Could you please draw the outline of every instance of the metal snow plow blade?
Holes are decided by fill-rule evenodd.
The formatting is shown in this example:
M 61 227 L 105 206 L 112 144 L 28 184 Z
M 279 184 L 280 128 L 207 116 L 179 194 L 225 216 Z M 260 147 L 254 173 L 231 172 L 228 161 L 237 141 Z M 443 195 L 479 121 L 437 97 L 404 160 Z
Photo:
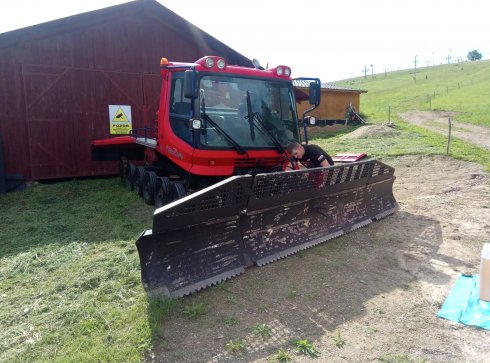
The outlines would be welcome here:
M 260 266 L 353 230 L 393 213 L 398 207 L 392 192 L 394 169 L 376 160 L 370 160 L 346 165 L 297 171 L 232 177 L 211 187 L 207 188 L 155 211 L 152 230 L 145 231 L 136 242 L 140 258 L 143 284 L 149 294 L 179 297 L 239 274 L 247 267 L 255 264 Z

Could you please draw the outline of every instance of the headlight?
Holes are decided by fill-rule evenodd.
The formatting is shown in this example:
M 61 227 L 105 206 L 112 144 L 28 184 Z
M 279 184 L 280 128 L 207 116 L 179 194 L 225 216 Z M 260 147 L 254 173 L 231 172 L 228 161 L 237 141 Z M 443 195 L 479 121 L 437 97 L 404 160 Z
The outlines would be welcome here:
M 192 120 L 192 128 L 196 130 L 197 130 L 201 128 L 201 121 L 197 119 L 193 119 L 195 120 Z
M 214 59 L 210 57 L 206 58 L 205 64 L 208 68 L 212 68 L 214 65 Z
M 284 75 L 288 77 L 291 75 L 291 69 L 289 67 L 285 67 L 284 70 Z
M 226 67 L 226 63 L 224 59 L 220 58 L 221 59 L 218 59 L 217 63 L 217 67 L 222 70 L 223 69 Z
M 283 75 L 283 71 L 284 71 L 282 66 L 278 66 L 276 70 L 276 74 L 279 76 Z

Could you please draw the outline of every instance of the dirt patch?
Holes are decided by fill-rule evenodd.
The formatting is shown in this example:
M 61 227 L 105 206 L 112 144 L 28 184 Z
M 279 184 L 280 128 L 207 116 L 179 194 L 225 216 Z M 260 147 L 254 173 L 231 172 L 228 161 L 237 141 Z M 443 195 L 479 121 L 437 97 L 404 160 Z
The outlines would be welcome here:
M 309 362 L 313 359 L 297 355 L 291 345 L 294 339 L 309 339 L 320 352 L 319 361 L 338 362 L 385 361 L 476 362 L 488 361 L 489 332 L 461 325 L 435 317 L 457 277 L 464 272 L 478 273 L 482 243 L 490 241 L 490 177 L 479 165 L 444 157 L 407 156 L 383 160 L 396 168 L 394 192 L 401 208 L 398 212 L 378 222 L 285 259 L 260 268 L 249 268 L 245 274 L 217 287 L 205 290 L 183 300 L 185 306 L 205 305 L 209 310 L 200 317 L 188 318 L 178 310 L 163 323 L 161 334 L 155 337 L 155 348 L 147 360 L 161 362 L 270 362 L 281 347 L 285 348 L 296 362 Z M 257 335 L 255 328 L 263 323 L 271 332 L 266 336 Z M 232 354 L 230 342 L 235 344 L 236 352 Z
M 354 131 L 340 137 L 342 139 L 355 139 L 377 137 L 387 137 L 399 135 L 399 131 L 391 127 L 386 126 L 382 125 L 366 125 L 359 128 Z
M 483 127 L 475 125 L 453 121 L 453 119 L 456 115 L 456 113 L 447 111 L 423 111 L 413 110 L 407 112 L 397 114 L 405 121 L 426 128 L 430 130 L 447 136 L 449 127 L 448 124 L 448 119 L 451 119 L 452 125 L 451 135 L 468 142 L 490 149 L 490 128 Z

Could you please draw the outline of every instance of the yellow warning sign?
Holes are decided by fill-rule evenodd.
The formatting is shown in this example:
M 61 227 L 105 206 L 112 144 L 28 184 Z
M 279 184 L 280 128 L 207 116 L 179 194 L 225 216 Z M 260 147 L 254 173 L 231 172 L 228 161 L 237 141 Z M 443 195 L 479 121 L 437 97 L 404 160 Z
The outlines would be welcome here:
M 129 121 L 129 120 L 121 107 L 119 107 L 116 112 L 113 119 L 112 118 L 112 122 L 123 122 L 128 123 Z
M 126 123 L 122 123 L 124 124 L 111 124 L 111 128 L 110 133 L 113 134 L 129 134 L 129 133 L 131 129 L 131 125 Z
M 109 105 L 109 114 L 110 134 L 128 134 L 132 128 L 131 110 L 131 106 L 127 105 Z

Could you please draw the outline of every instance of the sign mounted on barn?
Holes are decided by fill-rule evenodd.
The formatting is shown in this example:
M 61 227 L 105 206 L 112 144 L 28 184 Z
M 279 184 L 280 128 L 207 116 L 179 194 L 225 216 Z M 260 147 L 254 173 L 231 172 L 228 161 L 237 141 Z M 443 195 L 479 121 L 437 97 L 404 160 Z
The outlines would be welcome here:
M 132 128 L 131 110 L 131 106 L 127 105 L 109 105 L 109 114 L 110 130 L 110 134 L 129 134 L 129 132 Z

